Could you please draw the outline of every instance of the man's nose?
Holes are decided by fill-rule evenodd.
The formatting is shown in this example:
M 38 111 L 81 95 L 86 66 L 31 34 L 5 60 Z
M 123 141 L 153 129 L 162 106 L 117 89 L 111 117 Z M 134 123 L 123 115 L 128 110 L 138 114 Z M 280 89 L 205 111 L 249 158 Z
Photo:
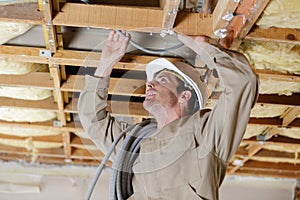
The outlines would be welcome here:
M 152 81 L 148 81 L 146 84 L 146 87 L 149 88 L 154 88 L 155 86 L 155 84 L 153 80 Z

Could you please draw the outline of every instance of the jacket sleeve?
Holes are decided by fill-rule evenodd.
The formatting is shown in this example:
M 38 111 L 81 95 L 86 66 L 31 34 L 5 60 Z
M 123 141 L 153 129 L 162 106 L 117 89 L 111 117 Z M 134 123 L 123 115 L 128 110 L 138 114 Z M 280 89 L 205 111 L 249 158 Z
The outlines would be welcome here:
M 238 148 L 243 136 L 249 119 L 251 109 L 254 105 L 257 99 L 258 93 L 258 86 L 259 82 L 258 78 L 251 68 L 247 59 L 240 53 L 226 50 L 222 50 L 209 44 L 200 54 L 201 59 L 207 64 L 208 68 L 216 70 L 220 79 L 220 83 L 224 89 L 216 105 L 213 109 L 207 121 L 205 129 L 206 134 L 204 143 L 205 151 L 208 152 L 214 151 L 221 160 L 228 162 Z
M 88 135 L 103 153 L 106 153 L 110 147 L 110 146 L 119 133 L 129 125 L 124 122 L 119 122 L 114 119 L 106 109 L 108 105 L 107 102 L 109 82 L 109 77 L 99 78 L 94 77 L 87 75 L 85 77 L 85 86 L 79 97 L 78 105 L 78 109 L 80 121 L 85 131 Z

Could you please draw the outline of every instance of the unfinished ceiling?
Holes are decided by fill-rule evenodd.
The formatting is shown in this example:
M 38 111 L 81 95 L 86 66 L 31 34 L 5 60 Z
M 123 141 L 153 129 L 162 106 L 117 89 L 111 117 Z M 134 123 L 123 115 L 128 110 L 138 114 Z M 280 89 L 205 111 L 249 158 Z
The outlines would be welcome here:
M 103 155 L 87 137 L 78 120 L 77 105 L 78 95 L 84 85 L 84 74 L 93 73 L 100 57 L 101 46 L 107 35 L 109 29 L 126 29 L 142 44 L 160 48 L 176 44 L 176 37 L 167 35 L 163 39 L 160 35 L 170 34 L 174 31 L 190 35 L 208 35 L 215 41 L 232 29 L 235 38 L 233 42 L 221 41 L 232 49 L 237 49 L 246 55 L 260 77 L 261 83 L 258 101 L 252 111 L 244 139 L 229 165 L 228 173 L 245 175 L 300 178 L 300 75 L 300 21 L 300 0 L 252 0 L 234 1 L 230 0 L 208 1 L 212 4 L 200 4 L 205 1 L 178 1 L 174 0 L 158 1 L 116 1 L 95 0 L 82 2 L 78 1 L 38 0 L 6 1 L 0 5 L 0 53 L 0 157 L 3 161 L 20 160 L 39 163 L 86 165 L 98 165 Z M 145 64 L 159 56 L 146 54 L 133 49 L 115 66 L 109 87 L 110 101 L 109 110 L 116 116 L 129 121 L 138 122 L 151 116 L 142 108 L 142 103 L 145 86 Z M 209 85 L 212 94 L 206 107 L 213 107 L 222 91 L 215 78 L 211 77 Z M 181 60 L 177 51 L 163 55 L 171 60 Z M 194 59 L 194 55 L 182 48 L 183 58 Z M 195 64 L 201 72 L 201 62 L 195 59 Z

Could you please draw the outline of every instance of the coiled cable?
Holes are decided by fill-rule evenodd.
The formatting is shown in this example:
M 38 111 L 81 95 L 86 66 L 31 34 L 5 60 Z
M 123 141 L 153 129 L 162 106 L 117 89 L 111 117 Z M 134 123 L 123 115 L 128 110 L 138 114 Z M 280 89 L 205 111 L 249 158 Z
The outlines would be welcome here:
M 150 123 L 150 120 L 146 120 L 138 124 L 129 127 L 120 133 L 116 139 L 113 142 L 105 156 L 97 169 L 96 173 L 89 187 L 88 191 L 86 195 L 85 200 L 90 200 L 92 194 L 94 190 L 96 184 L 105 166 L 116 146 L 119 141 L 126 135 L 124 140 L 121 145 L 121 149 L 117 153 L 117 154 L 113 163 L 112 170 L 113 170 L 111 175 L 109 189 L 110 187 L 110 200 L 120 200 L 127 199 L 133 192 L 131 182 L 133 173 L 132 172 L 132 166 L 138 155 L 140 144 L 142 141 L 156 130 L 156 123 Z

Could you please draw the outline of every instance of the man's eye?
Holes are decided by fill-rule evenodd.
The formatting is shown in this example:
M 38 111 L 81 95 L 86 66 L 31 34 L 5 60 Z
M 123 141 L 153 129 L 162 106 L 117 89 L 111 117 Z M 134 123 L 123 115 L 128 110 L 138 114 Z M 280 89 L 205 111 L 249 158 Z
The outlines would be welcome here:
M 167 81 L 168 80 L 164 77 L 160 77 L 159 80 L 161 83 L 166 83 Z

